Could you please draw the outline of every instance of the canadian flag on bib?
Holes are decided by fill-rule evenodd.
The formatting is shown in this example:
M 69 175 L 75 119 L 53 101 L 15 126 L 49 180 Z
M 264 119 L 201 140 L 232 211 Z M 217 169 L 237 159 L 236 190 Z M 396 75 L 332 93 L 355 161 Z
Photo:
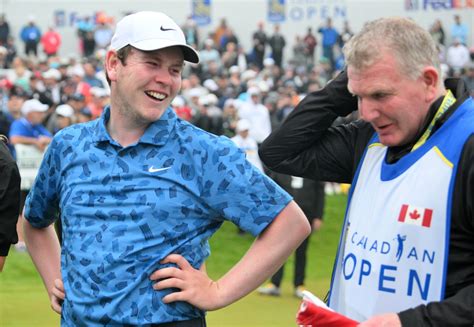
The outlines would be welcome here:
M 418 207 L 410 205 L 403 204 L 401 208 L 400 213 L 398 219 L 399 222 L 416 225 L 425 227 L 429 228 L 431 225 L 433 210 L 431 209 Z

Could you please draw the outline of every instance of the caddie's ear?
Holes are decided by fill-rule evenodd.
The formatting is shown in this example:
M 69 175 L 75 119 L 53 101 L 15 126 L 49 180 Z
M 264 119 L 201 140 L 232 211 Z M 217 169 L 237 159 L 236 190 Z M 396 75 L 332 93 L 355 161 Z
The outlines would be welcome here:
M 117 55 L 117 52 L 113 50 L 109 50 L 106 55 L 105 64 L 106 71 L 107 75 L 111 82 L 112 81 L 116 81 L 117 75 L 117 66 L 122 63 L 120 63 L 120 60 Z
M 440 81 L 440 77 L 438 72 L 435 67 L 431 66 L 426 66 L 423 70 L 421 78 L 423 83 L 424 83 L 426 92 L 425 93 L 425 102 L 431 103 L 436 100 L 439 96 Z

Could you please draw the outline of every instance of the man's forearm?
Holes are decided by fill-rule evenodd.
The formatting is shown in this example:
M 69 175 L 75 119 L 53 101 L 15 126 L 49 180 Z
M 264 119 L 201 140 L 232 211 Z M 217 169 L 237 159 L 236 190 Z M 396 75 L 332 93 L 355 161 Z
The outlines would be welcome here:
M 60 245 L 53 225 L 43 229 L 34 228 L 27 220 L 25 220 L 24 227 L 24 235 L 28 250 L 29 253 L 36 267 L 42 278 L 48 293 L 49 297 L 51 297 L 51 291 L 53 288 L 55 279 L 61 278 L 60 265 Z
M 278 270 L 291 254 L 309 234 L 311 229 L 307 219 L 301 209 L 292 201 L 265 230 L 257 239 L 244 256 L 236 265 L 217 282 L 222 292 L 221 305 L 218 307 L 223 307 L 236 301 L 252 291 Z
M 283 122 L 281 126 L 272 132 L 260 147 L 259 152 L 260 157 L 267 167 L 278 172 L 293 174 L 287 169 L 298 171 L 298 175 L 303 172 L 298 163 L 295 163 L 295 159 L 308 149 L 325 134 L 327 130 L 333 123 L 337 117 L 343 117 L 357 109 L 357 99 L 350 94 L 347 89 L 347 75 L 343 72 L 324 88 L 308 95 L 304 98 Z M 302 157 L 300 161 L 306 162 Z

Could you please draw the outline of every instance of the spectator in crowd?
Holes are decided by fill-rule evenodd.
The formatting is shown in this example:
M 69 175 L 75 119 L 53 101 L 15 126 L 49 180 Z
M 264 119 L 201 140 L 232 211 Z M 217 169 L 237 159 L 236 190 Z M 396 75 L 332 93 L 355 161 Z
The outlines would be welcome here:
M 6 46 L 8 38 L 10 37 L 10 28 L 9 24 L 6 19 L 5 14 L 0 14 L 0 46 Z
M 219 52 L 222 53 L 227 49 L 227 44 L 232 43 L 234 43 L 237 47 L 239 43 L 239 41 L 237 37 L 232 29 L 233 28 L 228 27 L 225 31 L 223 35 L 221 37 L 219 41 Z
M 53 105 L 58 105 L 61 101 L 61 88 L 59 82 L 61 78 L 60 72 L 56 69 L 50 68 L 42 74 L 43 83 L 44 89 L 38 94 L 38 98 L 41 102 L 46 104 L 51 107 Z
M 192 109 L 188 106 L 187 106 L 185 101 L 183 97 L 181 96 L 176 96 L 171 103 L 171 105 L 173 109 L 178 117 L 187 121 L 191 121 L 192 119 Z
M 467 39 L 469 30 L 467 26 L 463 23 L 462 23 L 460 15 L 456 14 L 455 16 L 454 14 L 454 23 L 451 27 L 451 40 L 453 40 L 457 38 L 462 44 L 467 45 Z
M 94 37 L 94 33 L 91 31 L 87 31 L 89 32 L 86 32 L 82 40 L 82 43 L 83 53 L 86 58 L 89 58 L 93 56 L 95 52 L 96 46 L 96 41 Z
M 73 109 L 76 116 L 80 112 L 86 107 L 85 97 L 82 94 L 78 93 L 74 93 L 70 95 L 69 95 L 65 102 L 66 104 L 70 105 Z
M 264 30 L 264 23 L 260 21 L 257 26 L 257 31 L 254 32 L 252 38 L 253 49 L 252 50 L 252 61 L 259 69 L 263 69 L 263 61 L 265 57 L 266 47 L 268 40 L 267 36 Z
M 12 122 L 21 117 L 21 108 L 25 100 L 28 99 L 28 95 L 22 88 L 18 87 L 13 87 L 6 91 L 3 92 L 8 92 L 8 98 L 6 102 L 6 108 L 0 112 L 0 134 L 6 136 L 10 134 L 10 129 Z M 10 142 L 6 142 L 7 147 L 9 148 L 12 155 L 15 160 L 16 157 L 14 147 Z
M 237 106 L 239 101 L 231 98 L 225 101 L 223 108 L 223 135 L 228 137 L 232 137 L 236 135 L 236 129 L 237 123 L 239 119 L 237 111 Z
M 49 57 L 54 56 L 56 56 L 58 52 L 61 45 L 61 35 L 51 26 L 50 26 L 47 32 L 43 34 L 41 38 L 41 42 L 43 49 L 44 53 Z
M 275 181 L 281 185 L 286 184 L 286 189 L 293 196 L 295 201 L 302 209 L 311 224 L 313 232 L 319 231 L 322 225 L 325 200 L 324 183 L 305 178 L 291 176 L 280 174 L 276 174 Z M 310 238 L 309 235 L 295 251 L 294 268 L 293 280 L 294 296 L 302 299 L 305 288 L 307 253 Z M 259 288 L 258 293 L 264 295 L 281 296 L 281 288 L 280 288 L 284 273 L 284 264 L 271 278 L 268 284 Z M 283 178 L 286 182 L 280 182 Z
M 302 66 L 306 65 L 306 60 L 307 62 L 306 55 L 306 46 L 303 39 L 298 35 L 296 35 L 295 38 L 292 49 L 293 55 L 291 62 L 294 66 Z
M 94 33 L 94 37 L 96 49 L 107 49 L 110 43 L 113 33 L 113 31 L 108 22 L 108 19 L 105 14 L 102 14 L 98 16 L 97 21 L 98 24 L 95 28 Z
M 213 136 L 177 118 L 169 105 L 179 91 L 184 60 L 197 63 L 199 59 L 194 49 L 186 45 L 184 35 L 177 24 L 162 13 L 139 12 L 125 17 L 119 22 L 106 59 L 107 76 L 111 84 L 112 102 L 99 120 L 65 129 L 57 134 L 47 152 L 37 179 L 26 204 L 25 211 L 28 249 L 46 285 L 54 310 L 61 313 L 62 323 L 138 325 L 170 323 L 174 326 L 205 326 L 205 311 L 225 307 L 252 291 L 279 266 L 309 233 L 309 226 L 303 213 L 284 191 L 248 163 L 242 153 L 230 140 Z M 209 254 L 207 240 L 218 228 L 226 218 L 255 235 L 261 234 L 241 260 L 217 282 L 207 276 L 203 264 Z M 60 269 L 59 243 L 51 225 L 59 208 L 63 224 L 62 275 Z M 150 27 L 158 25 L 173 31 Z
M 431 35 L 436 43 L 444 48 L 445 44 L 445 32 L 442 23 L 440 19 L 436 19 L 429 29 L 429 31 Z
M 51 134 L 42 124 L 49 106 L 42 103 L 35 99 L 26 100 L 22 105 L 21 110 L 22 117 L 17 119 L 11 124 L 9 136 L 12 144 L 16 147 L 18 145 L 32 145 L 40 152 L 44 152 L 51 140 Z M 23 216 L 22 211 L 19 217 L 17 226 L 18 242 L 15 246 L 16 249 L 22 252 L 26 250 L 23 234 Z M 29 191 L 29 183 L 26 183 L 26 179 L 23 177 L 25 186 L 22 185 L 21 190 L 21 198 L 20 207 L 22 210 Z M 17 160 L 21 160 L 20 152 L 16 150 Z
M 90 90 L 91 97 L 89 103 L 88 101 L 87 106 L 91 112 L 94 119 L 100 117 L 102 113 L 105 106 L 109 104 L 109 93 L 106 89 L 98 87 L 92 87 Z
M 0 135 L 0 213 L 0 272 L 2 271 L 10 249 L 11 244 L 17 243 L 18 239 L 16 228 L 20 210 L 20 177 L 18 168 L 6 144 L 8 141 L 4 135 Z
M 329 306 L 340 313 L 361 322 L 361 326 L 468 326 L 474 323 L 471 300 L 474 295 L 474 257 L 472 197 L 466 195 L 473 186 L 474 134 L 474 102 L 459 80 L 446 80 L 446 85 L 441 77 L 436 45 L 429 33 L 408 18 L 382 18 L 369 23 L 349 41 L 344 51 L 348 69 L 320 90 L 308 95 L 286 119 L 280 129 L 270 136 L 262 146 L 260 154 L 263 162 L 273 170 L 314 179 L 352 183 L 351 195 L 342 232 L 329 298 Z M 346 116 L 358 108 L 361 119 L 352 123 L 330 127 L 336 118 Z M 413 260 L 414 252 L 429 254 L 429 258 Z M 385 241 L 390 249 L 382 249 L 379 245 Z
M 222 37 L 227 30 L 228 28 L 227 20 L 225 18 L 221 18 L 219 25 L 216 28 L 212 36 L 213 42 L 216 46 L 218 46 Z
M 264 172 L 262 163 L 258 155 L 258 144 L 249 134 L 251 126 L 250 122 L 244 119 L 240 119 L 236 124 L 235 131 L 237 134 L 233 137 L 231 139 L 246 155 L 247 160 L 263 173 Z
M 184 35 L 185 33 L 186 42 L 192 46 L 196 48 L 199 46 L 199 35 L 196 23 L 192 18 L 190 15 L 186 20 L 182 28 Z
M 286 45 L 285 37 L 281 34 L 280 30 L 280 26 L 279 24 L 275 24 L 274 28 L 274 32 L 273 34 L 268 41 L 268 43 L 270 47 L 272 52 L 271 54 L 273 59 L 274 59 L 275 63 L 278 67 L 282 68 L 283 61 L 283 57 L 284 49 Z
M 61 130 L 71 125 L 75 122 L 75 114 L 74 110 L 70 105 L 66 104 L 62 104 L 57 106 L 52 116 L 47 123 L 51 123 L 51 128 L 48 128 L 51 132 L 54 135 Z
M 468 64 L 466 68 L 466 72 L 462 78 L 468 90 L 470 90 L 471 95 L 474 99 L 474 62 L 472 62 Z
M 262 104 L 261 91 L 257 86 L 253 86 L 248 89 L 247 92 L 249 98 L 239 106 L 238 111 L 238 115 L 240 119 L 245 119 L 251 124 L 250 131 L 250 135 L 258 144 L 262 143 L 265 139 L 271 132 L 271 125 L 270 116 L 267 108 Z
M 93 87 L 104 88 L 103 82 L 97 77 L 97 73 L 96 68 L 91 62 L 86 62 L 83 64 L 84 74 L 83 81 L 88 84 L 91 88 Z
M 0 69 L 5 69 L 9 68 L 8 55 L 8 50 L 4 46 L 0 46 Z
M 339 34 L 338 41 L 338 45 L 340 49 L 342 49 L 347 41 L 351 40 L 350 39 L 354 34 L 349 24 L 349 21 L 345 20 L 343 24 L 343 27 L 341 33 Z
M 94 27 L 95 29 L 94 23 L 91 18 L 90 16 L 85 16 L 77 20 L 77 33 L 79 40 L 79 47 L 81 51 L 81 52 L 84 56 L 88 57 L 94 52 L 92 51 L 91 53 L 87 53 L 85 42 L 86 39 L 94 39 Z M 93 43 L 94 45 L 95 48 L 95 39 Z
M 21 86 L 26 90 L 28 90 L 29 81 L 31 76 L 32 76 L 32 72 L 27 68 L 26 63 L 23 59 L 19 57 L 15 57 L 12 62 L 12 66 L 10 70 L 8 70 L 6 77 L 10 81 L 15 85 Z
M 7 43 L 6 43 L 5 47 L 7 50 L 7 55 L 6 60 L 7 66 L 9 69 L 12 65 L 13 60 L 15 59 L 17 55 L 17 51 L 16 46 L 14 42 L 14 38 L 11 36 L 10 35 L 7 39 Z
M 470 62 L 470 58 L 469 49 L 463 44 L 459 38 L 454 38 L 452 45 L 448 47 L 446 55 L 446 62 L 449 66 L 451 71 L 449 75 L 455 75 L 459 78 L 462 73 L 464 68 L 467 67 L 468 63 Z
M 51 140 L 52 135 L 45 127 L 42 123 L 49 107 L 35 99 L 26 100 L 22 105 L 21 112 L 22 116 L 13 122 L 10 129 L 10 139 L 12 144 L 18 144 L 33 145 L 41 151 L 44 151 Z
M 30 15 L 29 19 L 28 24 L 24 26 L 21 30 L 20 35 L 21 39 L 24 43 L 25 47 L 25 53 L 28 57 L 28 55 L 33 55 L 36 57 L 38 53 L 37 48 L 41 38 L 42 33 L 38 26 L 36 25 L 34 17 Z
M 194 125 L 210 133 L 217 135 L 222 135 L 223 130 L 222 111 L 216 106 L 217 102 L 217 98 L 213 93 L 199 96 L 199 105 L 198 110 L 193 117 L 192 121 Z
M 200 64 L 202 71 L 203 75 L 207 73 L 209 69 L 209 65 L 213 62 L 220 66 L 220 62 L 221 60 L 219 52 L 218 52 L 214 46 L 214 42 L 213 40 L 209 38 L 204 41 L 204 47 L 205 48 L 200 51 L 201 60 Z
M 303 41 L 305 45 L 305 49 L 304 51 L 306 59 L 306 65 L 309 66 L 313 66 L 315 61 L 315 50 L 318 43 L 316 38 L 312 31 L 312 27 L 308 27 L 307 32 L 308 33 L 304 36 Z
M 319 28 L 318 31 L 322 36 L 322 55 L 329 60 L 331 69 L 332 72 L 335 67 L 335 63 L 334 48 L 337 44 L 339 38 L 339 34 L 332 24 L 332 20 L 329 16 L 326 21 L 326 25 Z
M 237 46 L 234 42 L 230 42 L 226 44 L 225 51 L 224 51 L 221 57 L 222 61 L 222 66 L 224 69 L 228 69 L 233 66 L 237 65 L 238 55 L 238 51 Z

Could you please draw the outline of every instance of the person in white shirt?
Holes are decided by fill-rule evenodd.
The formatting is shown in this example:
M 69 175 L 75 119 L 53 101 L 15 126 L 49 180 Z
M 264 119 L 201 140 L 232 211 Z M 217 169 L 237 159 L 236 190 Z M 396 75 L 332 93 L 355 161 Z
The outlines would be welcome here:
M 448 47 L 446 58 L 447 63 L 453 72 L 461 72 L 462 69 L 467 66 L 470 61 L 470 57 L 469 50 L 464 44 L 462 44 L 459 38 L 455 38 L 452 45 Z
M 238 114 L 240 119 L 245 119 L 251 124 L 250 128 L 249 133 L 252 138 L 259 144 L 263 142 L 267 136 L 271 133 L 271 124 L 270 115 L 268 109 L 261 103 L 260 90 L 258 87 L 250 87 L 247 92 L 249 97 L 247 101 L 242 104 L 238 109 Z
M 247 160 L 262 172 L 264 172 L 262 164 L 258 154 L 258 146 L 256 141 L 249 134 L 251 124 L 246 119 L 240 119 L 236 125 L 236 129 L 237 135 L 230 139 L 241 149 L 246 153 Z

